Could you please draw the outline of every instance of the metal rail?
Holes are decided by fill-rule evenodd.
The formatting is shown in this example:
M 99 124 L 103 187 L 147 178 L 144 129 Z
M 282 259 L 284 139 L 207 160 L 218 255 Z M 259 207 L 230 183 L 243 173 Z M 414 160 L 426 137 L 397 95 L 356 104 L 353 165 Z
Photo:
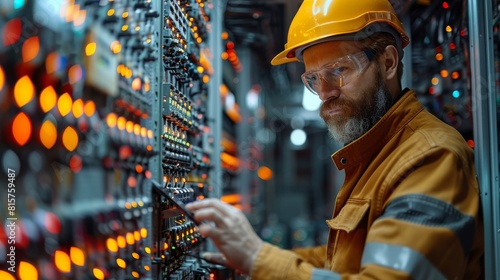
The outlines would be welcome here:
M 498 134 L 494 68 L 492 5 L 491 0 L 482 1 L 468 1 L 469 15 L 471 78 L 472 101 L 474 118 L 475 157 L 477 174 L 481 192 L 485 231 L 485 273 L 486 279 L 500 279 L 500 269 L 497 265 L 500 261 L 500 200 L 498 174 L 499 170 L 498 157 Z

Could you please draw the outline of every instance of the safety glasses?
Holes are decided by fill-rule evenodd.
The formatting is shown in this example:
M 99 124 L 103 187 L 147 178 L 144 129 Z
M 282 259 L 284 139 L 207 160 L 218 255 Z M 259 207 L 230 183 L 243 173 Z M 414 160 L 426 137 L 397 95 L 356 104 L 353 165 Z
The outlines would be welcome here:
M 357 53 L 347 55 L 337 59 L 332 62 L 325 65 L 320 69 L 316 71 L 310 71 L 302 74 L 301 78 L 304 84 L 312 93 L 317 94 L 320 92 L 322 87 L 332 88 L 340 88 L 348 84 L 365 71 L 371 61 L 375 56 L 374 50 L 366 49 Z

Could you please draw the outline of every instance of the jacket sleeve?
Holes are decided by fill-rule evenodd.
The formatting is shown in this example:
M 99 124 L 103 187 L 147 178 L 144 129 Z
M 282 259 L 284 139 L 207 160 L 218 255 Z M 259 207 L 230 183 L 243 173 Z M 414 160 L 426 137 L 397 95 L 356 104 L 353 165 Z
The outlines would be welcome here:
M 250 274 L 252 280 L 269 279 L 311 279 L 312 271 L 315 267 L 310 263 L 306 262 L 304 258 L 289 250 L 285 250 L 268 243 L 264 243 L 252 267 L 251 276 Z
M 310 263 L 315 267 L 319 268 L 323 268 L 325 266 L 326 256 L 326 244 L 321 246 L 310 247 L 298 248 L 292 249 L 293 252 L 300 256 L 306 261 Z

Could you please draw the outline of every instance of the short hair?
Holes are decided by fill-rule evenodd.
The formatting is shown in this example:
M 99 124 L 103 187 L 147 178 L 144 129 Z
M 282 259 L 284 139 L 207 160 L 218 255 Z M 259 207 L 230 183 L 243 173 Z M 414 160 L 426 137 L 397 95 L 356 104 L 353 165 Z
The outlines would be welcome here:
M 387 46 L 392 45 L 397 48 L 396 39 L 393 35 L 383 32 L 379 32 L 374 34 L 367 38 L 359 40 L 356 44 L 360 45 L 360 49 L 369 49 L 373 50 L 377 57 L 382 54 Z M 401 88 L 401 83 L 403 72 L 403 68 L 402 57 L 398 57 L 398 61 L 397 75 L 398 79 L 400 88 Z

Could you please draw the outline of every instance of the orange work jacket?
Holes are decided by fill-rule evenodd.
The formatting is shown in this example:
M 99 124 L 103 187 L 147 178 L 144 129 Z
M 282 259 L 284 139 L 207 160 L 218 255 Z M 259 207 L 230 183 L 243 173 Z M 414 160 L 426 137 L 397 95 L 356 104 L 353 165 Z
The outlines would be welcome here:
M 336 198 L 332 219 L 325 221 L 330 228 L 328 242 L 324 246 L 287 251 L 266 243 L 259 252 L 251 271 L 251 279 L 462 279 L 482 279 L 484 270 L 482 258 L 484 249 L 482 220 L 480 216 L 480 198 L 473 161 L 473 152 L 458 132 L 425 110 L 417 99 L 414 90 L 407 90 L 375 126 L 362 136 L 333 154 L 332 159 L 338 169 L 345 171 L 345 181 Z

